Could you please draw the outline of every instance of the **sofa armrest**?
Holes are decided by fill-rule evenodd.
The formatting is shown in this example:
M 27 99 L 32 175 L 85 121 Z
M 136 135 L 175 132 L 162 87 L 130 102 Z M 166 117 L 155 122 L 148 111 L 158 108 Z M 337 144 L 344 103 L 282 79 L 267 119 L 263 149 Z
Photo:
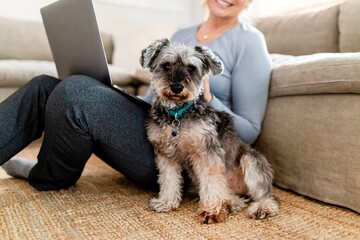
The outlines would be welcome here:
M 277 62 L 275 60 L 271 80 L 269 97 L 272 98 L 281 96 L 298 95 L 318 94 L 329 93 L 360 93 L 360 53 L 321 53 L 317 54 L 287 58 Z

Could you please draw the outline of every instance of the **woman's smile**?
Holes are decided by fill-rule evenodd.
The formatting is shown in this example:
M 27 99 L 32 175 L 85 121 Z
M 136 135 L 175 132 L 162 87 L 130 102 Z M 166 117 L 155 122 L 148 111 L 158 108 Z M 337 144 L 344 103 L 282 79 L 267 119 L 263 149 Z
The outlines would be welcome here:
M 221 7 L 225 8 L 233 6 L 234 5 L 226 1 L 222 0 L 216 0 L 217 5 Z

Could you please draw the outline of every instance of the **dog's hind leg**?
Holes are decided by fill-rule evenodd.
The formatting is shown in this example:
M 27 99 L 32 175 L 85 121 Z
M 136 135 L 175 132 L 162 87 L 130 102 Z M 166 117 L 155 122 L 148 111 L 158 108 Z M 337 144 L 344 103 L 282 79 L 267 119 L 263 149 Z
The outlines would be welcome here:
M 261 154 L 254 150 L 251 150 L 251 152 L 244 154 L 241 158 L 240 162 L 244 172 L 244 177 L 245 183 L 248 189 L 248 194 L 253 200 L 247 209 L 249 218 L 262 219 L 276 215 L 278 211 L 279 206 L 271 191 L 272 187 L 273 171 L 270 166 L 266 158 Z
M 158 198 L 155 198 L 150 201 L 150 208 L 157 212 L 167 212 L 171 210 L 179 207 L 181 200 L 182 195 L 181 190 L 181 186 L 183 181 L 181 174 L 181 167 L 176 161 L 172 161 L 163 156 L 158 155 L 156 161 L 157 159 L 157 164 L 159 171 L 159 175 L 158 182 L 160 186 L 160 190 Z

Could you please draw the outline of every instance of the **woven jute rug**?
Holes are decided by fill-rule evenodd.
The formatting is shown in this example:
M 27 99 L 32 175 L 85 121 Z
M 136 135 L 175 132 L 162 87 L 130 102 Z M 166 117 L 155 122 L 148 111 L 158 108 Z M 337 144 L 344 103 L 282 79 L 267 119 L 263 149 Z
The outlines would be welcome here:
M 360 239 L 360 215 L 349 210 L 331 205 L 326 204 L 274 187 L 274 191 L 280 201 L 281 206 L 279 215 L 267 220 L 258 221 L 247 218 L 244 211 L 229 217 L 225 223 L 210 225 L 199 224 L 196 217 L 197 203 L 186 199 L 178 210 L 167 213 L 155 213 L 149 210 L 148 205 L 150 199 L 156 196 L 156 193 L 146 191 L 136 186 L 127 180 L 119 173 L 115 171 L 93 156 L 89 161 L 81 178 L 75 186 L 68 189 L 57 191 L 39 192 L 34 189 L 25 181 L 8 177 L 0 167 L 0 239 L 132 239 L 251 239 Z

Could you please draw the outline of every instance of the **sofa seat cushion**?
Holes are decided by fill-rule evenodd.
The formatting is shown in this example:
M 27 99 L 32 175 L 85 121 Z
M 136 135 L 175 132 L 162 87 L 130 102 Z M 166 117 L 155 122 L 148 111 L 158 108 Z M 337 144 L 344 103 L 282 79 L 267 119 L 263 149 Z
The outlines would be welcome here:
M 272 97 L 295 95 L 320 94 L 325 93 L 360 93 L 360 53 L 318 53 L 320 54 L 307 55 L 305 56 L 277 58 L 279 60 L 274 59 L 274 66 L 273 70 L 269 96 Z
M 24 84 L 34 77 L 39 75 L 44 74 L 52 76 L 57 77 L 57 73 L 56 68 L 54 63 L 50 61 L 26 60 L 0 60 L 0 86 L 20 86 Z
M 34 77 L 39 75 L 44 74 L 52 76 L 57 77 L 57 73 L 56 68 L 54 62 L 50 61 L 26 60 L 0 60 L 0 86 L 5 87 L 17 87 L 21 86 L 27 82 Z M 133 81 L 133 74 L 129 73 L 122 69 L 116 66 L 109 65 L 110 74 L 114 84 L 121 86 L 127 85 Z

